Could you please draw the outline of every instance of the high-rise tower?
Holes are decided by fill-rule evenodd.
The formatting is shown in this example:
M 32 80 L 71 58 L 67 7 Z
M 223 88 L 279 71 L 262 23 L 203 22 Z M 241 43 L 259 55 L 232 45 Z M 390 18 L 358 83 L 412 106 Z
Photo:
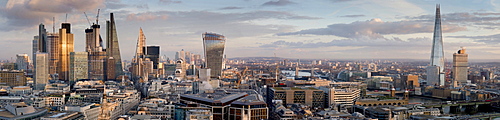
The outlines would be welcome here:
M 60 58 L 60 38 L 59 34 L 55 33 L 48 33 L 47 35 L 47 39 L 48 45 L 47 45 L 49 56 L 49 74 L 50 74 L 52 79 L 54 79 L 58 80 L 59 78 L 57 74 L 59 69 L 58 66 Z
M 35 53 L 36 61 L 33 61 L 36 63 L 35 70 L 36 72 L 34 76 L 35 78 L 34 82 L 35 84 L 35 89 L 38 90 L 43 90 L 45 86 L 48 82 L 49 68 L 49 54 L 45 53 L 42 53 L 38 52 L 40 53 Z
M 104 65 L 106 58 L 106 52 L 103 51 L 102 43 L 102 39 L 100 35 L 100 25 L 96 24 L 92 24 L 91 29 L 87 29 L 85 30 L 86 36 L 86 50 L 88 53 L 88 63 L 89 65 L 88 69 L 89 79 L 105 80 L 104 75 L 105 74 Z
M 110 13 L 110 20 L 106 21 L 107 25 L 107 33 L 106 43 L 107 63 L 107 79 L 115 79 L 119 76 L 124 74 L 123 71 L 122 65 L 120 52 L 115 22 L 113 13 Z
M 59 29 L 59 45 L 57 46 L 60 51 L 59 53 L 59 57 L 57 73 L 58 73 L 60 79 L 65 80 L 69 80 L 70 57 L 70 53 L 73 52 L 74 52 L 74 34 L 71 33 L 71 24 L 69 23 L 62 23 L 61 25 L 61 29 Z
M 430 67 L 429 65 L 427 68 L 427 83 L 430 85 L 440 85 L 438 86 L 444 85 L 445 80 L 444 71 L 444 55 L 443 44 L 442 35 L 441 24 L 440 7 L 438 4 L 436 7 L 436 13 L 435 24 L 433 40 L 431 55 Z
M 226 38 L 222 35 L 214 33 L 202 33 L 203 41 L 205 60 L 206 68 L 210 68 L 211 70 L 211 78 L 217 78 L 222 76 L 222 72 L 223 60 L 224 56 L 225 42 Z
M 457 83 L 458 84 L 462 84 L 467 83 L 468 71 L 468 54 L 466 54 L 466 51 L 464 47 L 462 47 L 458 52 L 453 54 L 453 87 L 458 87 Z
M 37 41 L 38 45 L 38 51 L 36 52 L 40 52 L 44 53 L 48 52 L 48 48 L 47 47 L 48 43 L 47 38 L 47 32 L 45 28 L 44 24 L 41 23 L 39 26 L 39 30 L 38 39 L 37 38 L 38 42 Z
M 143 82 L 147 80 L 148 74 L 149 73 L 145 72 L 144 67 L 145 55 L 144 50 L 146 42 L 146 38 L 143 32 L 142 28 L 140 28 L 139 35 L 137 42 L 136 50 L 136 54 L 132 61 L 132 79 L 137 80 L 140 82 Z

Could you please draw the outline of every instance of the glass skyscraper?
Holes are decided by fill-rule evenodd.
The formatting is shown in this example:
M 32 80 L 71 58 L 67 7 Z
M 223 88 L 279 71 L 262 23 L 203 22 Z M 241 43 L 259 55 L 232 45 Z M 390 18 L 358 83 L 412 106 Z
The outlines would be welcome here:
M 107 70 L 106 68 L 107 75 L 107 79 L 116 79 L 119 75 L 124 75 L 122 65 L 120 51 L 118 39 L 117 35 L 116 26 L 114 19 L 114 14 L 110 12 L 110 20 L 106 21 L 107 25 L 107 29 L 106 30 L 107 34 L 106 39 L 107 44 L 106 48 L 107 56 Z
M 436 11 L 435 26 L 433 40 L 430 65 L 426 70 L 427 70 L 427 84 L 430 85 L 436 85 L 440 86 L 444 85 L 445 81 L 444 70 L 444 55 L 443 44 L 441 26 L 440 6 L 438 4 L 436 7 Z
M 205 62 L 206 68 L 210 68 L 211 69 L 210 76 L 213 78 L 221 77 L 222 73 L 223 59 L 224 55 L 225 43 L 226 38 L 222 35 L 214 33 L 203 33 L 202 38 L 203 36 L 203 44 L 204 48 Z

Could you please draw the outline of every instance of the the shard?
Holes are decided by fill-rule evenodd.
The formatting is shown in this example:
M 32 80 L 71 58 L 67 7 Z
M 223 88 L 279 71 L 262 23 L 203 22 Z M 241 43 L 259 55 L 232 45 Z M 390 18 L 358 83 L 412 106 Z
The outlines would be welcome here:
M 427 84 L 430 85 L 434 85 L 441 86 L 445 84 L 444 66 L 444 53 L 443 46 L 442 33 L 441 24 L 440 7 L 438 4 L 436 7 L 436 13 L 435 24 L 433 40 L 432 46 L 430 66 L 427 67 Z
M 116 79 L 119 75 L 124 75 L 122 65 L 120 51 L 118 39 L 116 30 L 116 26 L 113 13 L 110 13 L 110 20 L 106 21 L 107 25 L 107 34 L 106 32 L 107 37 L 106 41 L 107 65 L 107 79 Z

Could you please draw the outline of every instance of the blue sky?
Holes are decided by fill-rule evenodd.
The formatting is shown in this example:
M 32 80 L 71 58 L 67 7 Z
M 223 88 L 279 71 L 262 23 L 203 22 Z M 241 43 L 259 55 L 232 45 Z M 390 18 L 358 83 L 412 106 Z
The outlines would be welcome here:
M 275 56 L 289 58 L 336 59 L 429 59 L 431 46 L 434 17 L 436 4 L 440 4 L 443 21 L 443 36 L 446 58 L 451 61 L 452 54 L 462 46 L 466 47 L 469 54 L 470 59 L 500 59 L 500 34 L 498 29 L 500 25 L 500 1 L 492 0 L 360 0 L 209 0 L 68 0 L 10 0 L 1 2 L 0 25 L 1 44 L 0 59 L 9 59 L 19 53 L 27 53 L 31 55 L 31 41 L 37 33 L 37 24 L 42 23 L 48 25 L 47 30 L 52 31 L 52 17 L 56 17 L 56 28 L 60 28 L 60 23 L 65 21 L 65 15 L 68 14 L 68 22 L 72 23 L 72 30 L 75 35 L 75 51 L 84 51 L 84 29 L 90 27 L 83 13 L 88 13 L 90 21 L 94 22 L 97 9 L 101 9 L 100 16 L 100 24 L 104 25 L 111 12 L 115 13 L 119 39 L 123 59 L 128 60 L 132 58 L 138 34 L 139 28 L 143 28 L 148 45 L 160 45 L 162 55 L 173 58 L 176 51 L 184 50 L 202 54 L 202 47 L 201 34 L 205 32 L 213 32 L 225 35 L 227 39 L 226 46 L 226 53 L 229 58 L 238 57 L 268 57 Z

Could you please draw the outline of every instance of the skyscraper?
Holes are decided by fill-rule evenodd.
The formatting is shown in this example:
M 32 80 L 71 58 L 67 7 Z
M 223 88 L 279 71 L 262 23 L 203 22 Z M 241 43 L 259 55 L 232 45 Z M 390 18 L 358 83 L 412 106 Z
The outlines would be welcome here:
M 59 42 L 58 46 L 60 51 L 58 55 L 59 57 L 57 73 L 58 73 L 60 79 L 65 80 L 70 80 L 69 76 L 70 58 L 70 53 L 73 52 L 74 52 L 74 34 L 71 33 L 71 24 L 69 23 L 62 23 L 61 25 L 61 29 L 59 29 Z
M 435 24 L 433 40 L 430 65 L 426 68 L 427 72 L 427 84 L 430 85 L 440 85 L 438 86 L 444 85 L 445 80 L 444 71 L 444 55 L 443 44 L 441 26 L 440 6 L 438 4 L 436 7 L 436 13 Z
M 38 53 L 38 35 L 34 36 L 34 37 L 32 41 L 32 56 L 33 66 L 35 66 L 36 56 L 37 51 Z
M 222 76 L 222 71 L 224 52 L 225 46 L 225 42 L 226 38 L 222 35 L 214 33 L 203 33 L 202 38 L 203 36 L 203 41 L 205 60 L 206 68 L 210 68 L 211 70 L 210 69 L 211 78 L 217 78 Z
M 17 54 L 16 56 L 16 60 L 17 70 L 28 70 L 29 62 L 29 58 L 28 54 Z
M 458 84 L 462 84 L 467 83 L 468 71 L 468 54 L 466 54 L 466 51 L 464 47 L 462 47 L 458 52 L 453 54 L 453 87 L 458 87 L 457 83 Z
M 145 54 L 143 49 L 145 48 L 146 40 L 146 38 L 143 32 L 142 28 L 140 28 L 139 35 L 137 42 L 136 50 L 136 54 L 133 59 L 132 62 L 132 79 L 134 80 L 138 80 L 139 82 L 143 82 L 149 78 L 147 78 L 148 76 L 146 71 L 145 73 L 144 64 L 145 59 L 144 61 Z
M 102 39 L 100 35 L 100 25 L 96 24 L 92 24 L 91 29 L 87 29 L 85 30 L 86 36 L 86 50 L 88 53 L 88 62 L 89 66 L 88 71 L 89 69 L 88 75 L 89 73 L 89 79 L 91 79 L 104 80 L 105 72 L 104 67 L 105 69 L 104 65 L 106 58 L 106 52 L 103 51 L 102 43 Z
M 41 23 L 39 26 L 39 30 L 38 39 L 37 38 L 38 42 L 37 41 L 38 45 L 38 51 L 36 52 L 40 52 L 44 53 L 48 52 L 48 47 L 47 49 L 48 44 L 47 37 L 47 32 L 45 28 L 44 24 Z
M 159 59 L 160 51 L 160 46 L 148 46 L 143 48 L 144 52 L 142 53 L 145 53 L 145 58 L 149 58 L 153 63 L 153 69 L 158 69 L 158 66 L 160 58 Z
M 45 85 L 48 83 L 49 71 L 49 54 L 45 53 L 35 53 L 36 61 L 34 61 L 36 64 L 35 69 L 36 67 L 35 79 L 34 84 L 35 82 L 35 89 L 38 90 L 43 90 Z
M 58 65 L 60 58 L 60 41 L 59 34 L 55 33 L 49 33 L 47 34 L 47 38 L 48 46 L 47 44 L 49 56 L 49 74 L 51 75 L 52 79 L 59 79 L 59 78 L 56 74 L 58 71 Z
M 181 51 L 176 52 L 175 60 L 181 60 L 179 59 L 186 60 L 185 57 L 186 53 L 185 55 L 185 52 L 183 48 Z
M 113 13 L 110 13 L 110 20 L 106 21 L 107 25 L 107 29 L 106 30 L 107 34 L 106 41 L 106 52 L 108 57 L 107 58 L 107 70 L 106 68 L 107 75 L 107 79 L 115 79 L 119 76 L 124 74 L 123 71 L 122 65 L 120 52 L 115 22 Z

